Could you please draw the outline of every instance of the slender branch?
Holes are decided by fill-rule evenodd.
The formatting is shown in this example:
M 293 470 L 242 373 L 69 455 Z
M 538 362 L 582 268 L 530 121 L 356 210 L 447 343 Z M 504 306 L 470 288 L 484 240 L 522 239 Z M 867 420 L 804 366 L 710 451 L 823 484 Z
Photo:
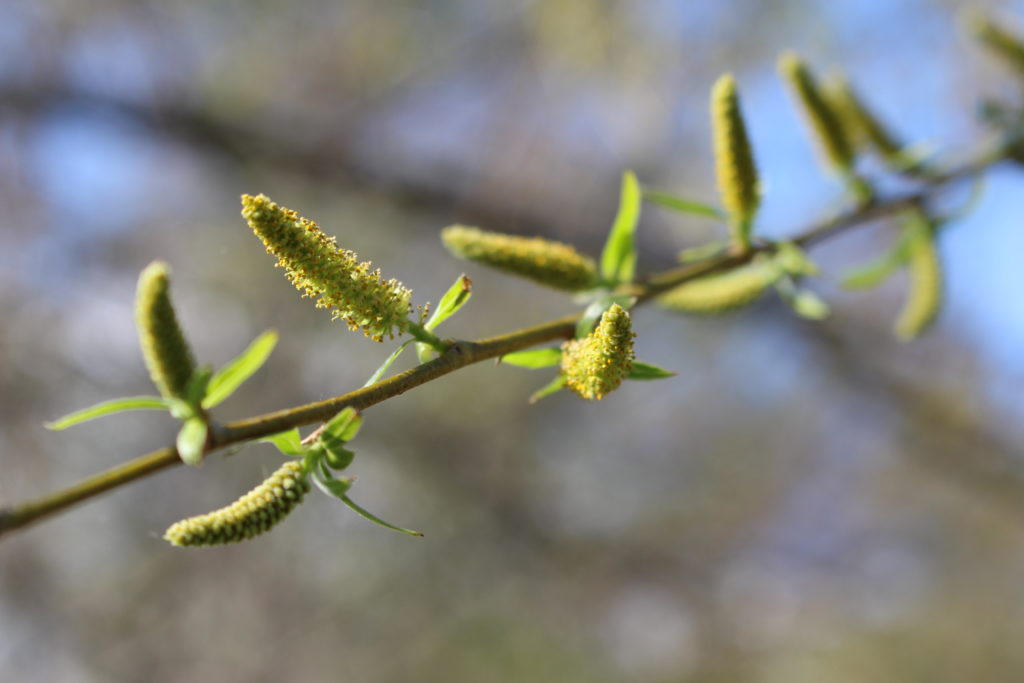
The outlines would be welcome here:
M 297 427 L 327 421 L 345 407 L 365 409 L 469 365 L 543 343 L 573 337 L 578 315 L 571 315 L 533 327 L 482 340 L 444 342 L 448 348 L 438 358 L 364 388 L 332 398 L 215 427 L 213 441 L 207 451 L 213 451 Z M 147 454 L 84 480 L 63 490 L 0 511 L 0 535 L 26 526 L 101 494 L 181 463 L 174 448 L 164 448 Z M 950 183 L 975 176 L 1006 158 L 1011 141 L 985 147 L 965 164 L 930 178 L 922 189 L 881 200 L 868 201 L 854 209 L 809 227 L 794 241 L 802 246 L 811 247 L 850 229 L 900 212 L 929 200 Z M 772 245 L 762 244 L 741 252 L 728 253 L 655 274 L 631 288 L 640 305 L 687 281 L 748 262 L 758 253 L 773 249 Z

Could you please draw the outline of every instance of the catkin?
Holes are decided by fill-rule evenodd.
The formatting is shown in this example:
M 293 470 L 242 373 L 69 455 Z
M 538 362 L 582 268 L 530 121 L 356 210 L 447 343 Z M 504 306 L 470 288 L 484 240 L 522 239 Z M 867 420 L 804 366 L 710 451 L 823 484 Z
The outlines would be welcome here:
M 1024 75 L 1024 41 L 1018 36 L 1004 29 L 979 12 L 974 11 L 967 14 L 965 20 L 969 30 L 987 47 L 995 54 L 999 56 L 1006 64 L 1020 75 Z
M 563 345 L 562 370 L 567 386 L 576 393 L 587 400 L 599 400 L 619 386 L 629 374 L 635 358 L 631 320 L 628 312 L 616 303 L 604 313 L 600 322 L 591 334 L 581 339 L 570 340 Z
M 789 86 L 801 107 L 806 121 L 814 133 L 823 156 L 827 162 L 841 173 L 845 174 L 851 171 L 854 157 L 853 151 L 841 121 L 824 96 L 806 64 L 795 53 L 785 53 L 779 58 L 778 68 L 783 79 Z
M 453 224 L 443 230 L 441 236 L 443 243 L 455 256 L 479 262 L 497 269 L 527 278 L 553 288 L 570 291 L 579 291 L 593 287 L 597 281 L 597 269 L 593 260 L 581 254 L 571 245 L 539 238 L 528 238 L 484 231 L 474 227 Z
M 903 147 L 891 133 L 864 103 L 845 78 L 839 75 L 834 75 L 826 82 L 825 91 L 830 102 L 845 124 L 854 141 L 867 143 L 874 147 L 883 157 L 892 159 L 898 156 Z
M 781 276 L 781 268 L 774 263 L 765 261 L 741 266 L 724 273 L 707 275 L 684 283 L 661 296 L 656 300 L 663 307 L 690 313 L 703 314 L 715 314 L 738 308 L 754 301 Z
M 750 224 L 758 208 L 759 202 L 758 172 L 743 117 L 736 82 L 731 75 L 725 74 L 714 84 L 711 97 L 711 112 L 717 181 L 722 202 L 730 217 L 733 242 L 745 247 L 749 242 Z
M 351 329 L 362 329 L 365 335 L 377 341 L 404 331 L 409 323 L 412 292 L 395 279 L 384 281 L 379 270 L 371 271 L 369 262 L 359 263 L 356 253 L 338 247 L 334 239 L 324 234 L 315 223 L 299 216 L 297 212 L 279 206 L 264 195 L 255 196 L 242 195 L 243 216 L 271 254 L 278 258 L 278 265 L 285 269 L 288 278 L 305 296 L 319 297 L 316 306 L 333 310 L 334 319 L 343 319 Z
M 230 505 L 221 509 L 174 523 L 165 534 L 164 539 L 176 546 L 193 546 L 220 545 L 243 541 L 265 532 L 284 519 L 301 501 L 310 488 L 302 472 L 301 462 L 289 460 L 262 483 Z
M 907 266 L 909 277 L 909 290 L 904 305 L 894 326 L 894 331 L 899 338 L 906 341 L 916 338 L 932 324 L 940 311 L 943 298 L 943 275 L 935 237 L 932 228 L 924 219 L 920 217 L 908 226 L 910 232 L 906 244 Z
M 138 281 L 135 310 L 135 320 L 145 364 L 155 385 L 165 398 L 185 398 L 187 385 L 195 369 L 195 360 L 178 322 L 169 293 L 169 268 L 165 262 L 154 261 L 143 270 Z

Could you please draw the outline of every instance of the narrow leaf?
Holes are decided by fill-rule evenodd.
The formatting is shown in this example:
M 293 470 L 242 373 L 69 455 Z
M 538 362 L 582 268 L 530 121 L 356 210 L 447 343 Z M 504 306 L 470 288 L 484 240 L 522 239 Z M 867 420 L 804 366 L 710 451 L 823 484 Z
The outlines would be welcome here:
M 402 343 L 382 364 L 365 383 L 364 387 L 374 384 L 380 380 L 388 369 L 397 359 L 401 354 L 414 340 L 410 339 Z M 424 344 L 424 347 L 429 349 L 430 347 Z
M 623 173 L 619 208 L 604 248 L 601 261 L 601 271 L 603 279 L 612 286 L 632 281 L 634 275 L 637 256 L 635 242 L 635 231 L 639 220 L 641 205 L 641 190 L 635 175 L 631 170 Z
M 418 537 L 424 536 L 421 532 L 400 527 L 385 521 L 358 505 L 346 495 L 342 494 L 337 497 L 359 515 L 372 522 L 389 529 L 405 534 Z
M 597 321 L 603 313 L 611 304 L 604 300 L 598 300 L 589 305 L 581 316 L 577 323 L 575 334 L 576 338 L 580 338 L 585 337 L 593 331 Z
M 505 355 L 500 358 L 500 362 L 506 364 L 530 369 L 534 369 L 559 365 L 561 361 L 562 353 L 561 349 L 557 348 L 544 348 L 546 349 L 529 350 L 510 353 Z
M 544 398 L 559 391 L 565 387 L 566 383 L 566 379 L 564 375 L 559 374 L 552 382 L 537 391 L 531 395 L 528 402 L 531 404 L 535 403 Z
M 894 247 L 880 257 L 868 263 L 850 270 L 844 274 L 840 283 L 843 288 L 858 290 L 874 288 L 882 283 L 906 262 L 907 256 L 907 244 L 906 239 L 901 239 Z
M 329 473 L 325 473 L 321 470 L 319 474 L 315 474 L 312 478 L 315 484 L 325 493 L 344 501 L 345 495 L 352 485 L 355 480 L 353 477 L 343 477 L 339 479 L 332 478 Z
M 653 203 L 677 212 L 702 216 L 715 219 L 724 220 L 726 215 L 716 207 L 703 203 L 675 196 L 665 192 L 648 189 L 644 189 L 643 198 Z
M 326 464 L 335 470 L 342 470 L 348 467 L 352 462 L 355 456 L 354 452 L 344 447 L 345 441 L 329 435 L 321 435 L 320 440 L 320 444 L 323 450 Z
M 260 442 L 269 443 L 273 444 L 282 454 L 295 457 L 303 456 L 306 452 L 307 448 L 301 444 L 301 436 L 297 427 L 289 430 L 275 434 L 259 439 Z
M 331 436 L 344 442 L 349 441 L 355 437 L 362 425 L 363 419 L 359 412 L 354 408 L 350 407 L 346 407 L 326 423 L 321 438 L 325 435 Z
M 207 364 L 196 368 L 188 381 L 183 399 L 190 407 L 190 416 L 197 412 L 195 408 L 200 405 L 207 393 L 210 382 L 213 375 L 213 368 Z
M 728 249 L 728 243 L 723 241 L 715 241 L 707 244 L 689 248 L 680 251 L 677 256 L 680 263 L 690 263 L 707 259 L 723 254 Z
M 141 396 L 137 397 L 128 397 L 109 400 L 75 412 L 43 425 L 48 429 L 56 431 L 62 430 L 74 425 L 108 415 L 122 412 L 138 410 L 165 410 L 169 407 L 167 401 L 161 397 L 149 396 Z
M 463 274 L 456 281 L 441 299 L 437 307 L 425 325 L 426 330 L 432 331 L 443 322 L 454 314 L 468 301 L 471 296 L 472 281 Z
M 219 404 L 227 398 L 243 383 L 264 365 L 274 348 L 278 340 L 278 334 L 273 330 L 269 330 L 258 337 L 239 355 L 213 374 L 208 385 L 206 395 L 202 402 L 203 408 L 210 408 Z
M 630 380 L 650 380 L 670 378 L 676 376 L 678 373 L 660 367 L 652 364 L 634 361 L 630 372 L 626 378 Z
M 176 445 L 179 456 L 184 463 L 191 466 L 196 466 L 200 464 L 203 458 L 208 432 L 208 425 L 201 417 L 193 417 L 184 422 L 177 436 Z

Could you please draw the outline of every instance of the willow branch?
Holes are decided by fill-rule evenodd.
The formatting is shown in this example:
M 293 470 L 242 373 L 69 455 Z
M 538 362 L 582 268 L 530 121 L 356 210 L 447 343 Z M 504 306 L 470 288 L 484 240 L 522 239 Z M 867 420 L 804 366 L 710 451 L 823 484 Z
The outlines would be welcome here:
M 297 427 L 326 421 L 346 407 L 363 410 L 469 365 L 548 342 L 573 337 L 578 315 L 570 315 L 540 325 L 477 341 L 452 341 L 446 351 L 437 358 L 364 388 L 325 400 L 214 427 L 212 442 L 207 450 L 211 452 Z M 1006 158 L 1011 142 L 985 147 L 963 165 L 929 178 L 921 189 L 883 199 L 871 200 L 841 214 L 808 227 L 794 241 L 804 247 L 815 246 L 848 230 L 901 212 L 930 200 L 951 183 L 976 176 Z M 0 510 L 0 535 L 56 514 L 74 505 L 181 463 L 176 449 L 168 447 L 147 454 L 83 480 L 67 488 L 31 501 Z M 705 275 L 726 270 L 750 261 L 756 254 L 774 248 L 769 244 L 760 244 L 741 252 L 731 252 L 655 274 L 629 288 L 642 304 L 683 283 Z

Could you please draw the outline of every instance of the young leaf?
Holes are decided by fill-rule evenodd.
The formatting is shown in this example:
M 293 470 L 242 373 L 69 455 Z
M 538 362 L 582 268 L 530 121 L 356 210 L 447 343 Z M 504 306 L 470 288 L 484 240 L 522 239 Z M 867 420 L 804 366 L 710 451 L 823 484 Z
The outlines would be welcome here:
M 643 189 L 643 198 L 648 201 L 674 211 L 721 220 L 725 218 L 724 213 L 711 205 L 675 196 L 665 192 L 648 189 Z
M 344 493 L 337 497 L 350 508 L 359 515 L 372 522 L 389 529 L 405 534 L 418 537 L 422 537 L 423 533 L 413 530 L 400 527 L 387 522 L 381 519 L 355 503 Z
M 169 407 L 167 400 L 161 397 L 149 396 L 140 396 L 114 399 L 77 411 L 53 421 L 43 424 L 47 429 L 57 431 L 62 430 L 77 424 L 115 413 L 137 410 L 165 410 Z
M 182 400 L 189 406 L 188 417 L 196 413 L 196 407 L 200 405 L 207 392 L 213 373 L 212 367 L 208 365 L 203 365 L 195 369 L 186 386 L 185 394 Z
M 345 441 L 336 437 L 325 434 L 320 435 L 319 443 L 324 453 L 324 460 L 330 467 L 336 470 L 342 470 L 348 467 L 353 461 L 355 454 L 354 452 L 344 447 Z
M 587 307 L 577 323 L 575 337 L 580 338 L 585 337 L 592 332 L 598 320 L 604 312 L 611 304 L 604 299 L 593 302 Z
M 529 350 L 510 353 L 505 355 L 500 358 L 500 362 L 511 365 L 531 369 L 535 369 L 552 366 L 559 365 L 561 361 L 562 351 L 558 348 L 544 348 L 546 349 Z
M 320 438 L 326 436 L 330 436 L 345 442 L 352 440 L 358 432 L 362 424 L 363 419 L 360 413 L 354 408 L 350 407 L 346 407 L 330 420 L 326 424 Z
M 387 370 L 397 359 L 401 354 L 414 340 L 410 339 L 402 343 L 377 369 L 364 385 L 366 387 L 376 383 L 381 379 Z M 429 349 L 430 347 L 425 344 L 421 345 Z
M 626 171 L 623 176 L 621 189 L 619 209 L 608 237 L 601 257 L 601 273 L 604 280 L 612 286 L 632 281 L 635 271 L 637 256 L 635 241 L 635 231 L 639 220 L 641 204 L 641 193 L 639 184 L 633 171 Z
M 789 277 L 785 277 L 776 282 L 776 288 L 780 296 L 793 310 L 796 314 L 807 319 L 818 320 L 826 318 L 830 313 L 830 307 L 819 297 L 811 291 L 798 288 Z
M 668 378 L 676 376 L 678 373 L 660 367 L 655 365 L 634 360 L 630 371 L 626 378 L 630 380 L 651 380 Z
M 324 473 L 322 469 L 319 473 L 315 474 L 312 478 L 314 482 L 323 492 L 327 494 L 343 500 L 347 491 L 350 489 L 355 480 L 355 477 L 343 477 L 339 479 L 333 478 L 328 472 Z
M 728 248 L 728 242 L 720 241 L 715 241 L 707 244 L 689 248 L 680 251 L 677 256 L 680 263 L 690 263 L 714 257 L 723 254 Z
M 531 404 L 535 403 L 542 399 L 563 389 L 566 385 L 566 377 L 560 373 L 553 381 L 530 396 L 528 402 Z
M 443 322 L 454 314 L 468 301 L 471 296 L 472 281 L 464 274 L 459 277 L 442 298 L 434 312 L 424 326 L 428 331 L 432 331 Z
M 877 259 L 859 267 L 850 270 L 844 274 L 840 283 L 842 287 L 856 290 L 873 288 L 881 284 L 905 262 L 907 257 L 907 245 L 905 239 L 901 239 L 894 247 Z
M 775 260 L 782 269 L 787 273 L 793 275 L 818 275 L 820 271 L 816 264 L 812 261 L 802 249 L 793 242 L 782 242 L 777 245 Z
M 259 439 L 260 442 L 270 443 L 274 445 L 282 454 L 295 457 L 303 456 L 306 452 L 307 448 L 301 444 L 301 436 L 297 427 L 289 430 L 275 434 Z
M 208 426 L 202 417 L 191 417 L 184 422 L 177 436 L 176 445 L 179 456 L 186 465 L 198 466 L 202 461 L 208 434 Z
M 263 366 L 276 345 L 278 338 L 276 331 L 269 330 L 258 337 L 239 355 L 213 374 L 208 385 L 206 395 L 202 402 L 202 407 L 207 409 L 218 405 L 231 395 L 234 391 L 258 370 Z

